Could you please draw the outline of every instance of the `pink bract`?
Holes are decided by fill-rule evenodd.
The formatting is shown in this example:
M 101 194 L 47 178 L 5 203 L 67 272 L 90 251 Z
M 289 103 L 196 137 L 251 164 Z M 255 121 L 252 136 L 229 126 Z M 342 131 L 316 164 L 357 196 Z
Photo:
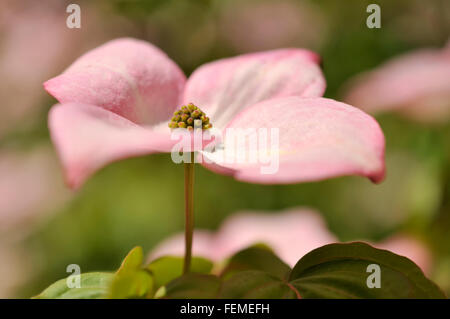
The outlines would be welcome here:
M 222 261 L 239 251 L 255 244 L 264 243 L 271 247 L 274 251 L 284 262 L 293 267 L 300 258 L 310 251 L 325 245 L 338 241 L 337 237 L 329 231 L 321 215 L 314 210 L 301 208 L 266 215 L 261 212 L 248 212 L 236 213 L 226 220 L 217 232 L 198 230 L 194 231 L 193 254 L 207 258 L 217 262 Z M 387 249 L 397 254 L 408 257 L 421 267 L 424 272 L 428 272 L 431 267 L 431 257 L 426 247 L 419 241 L 407 235 L 396 235 L 381 242 L 371 244 L 380 249 Z M 183 256 L 184 251 L 184 239 L 183 234 L 176 234 L 163 241 L 154 248 L 149 257 L 149 261 L 165 255 Z
M 447 122 L 450 118 L 450 46 L 443 49 L 422 49 L 396 57 L 372 71 L 357 76 L 347 85 L 345 101 L 358 106 L 365 111 L 373 114 L 390 111 L 395 111 L 415 120 L 423 122 Z
M 170 129 L 166 126 L 174 110 L 191 101 L 203 110 L 210 118 L 214 128 L 223 131 L 228 128 L 279 128 L 279 170 L 274 174 L 260 174 L 260 164 L 247 163 L 231 164 L 218 161 L 204 165 L 215 171 L 232 175 L 239 180 L 258 183 L 289 183 L 318 180 L 343 175 L 363 175 L 378 183 L 384 176 L 384 136 L 376 121 L 372 117 L 349 105 L 321 97 L 325 89 L 325 81 L 319 66 L 319 57 L 313 52 L 302 49 L 285 49 L 249 54 L 208 63 L 198 68 L 187 80 L 180 68 L 161 50 L 147 42 L 126 38 L 111 41 L 83 55 L 64 72 L 44 84 L 46 90 L 61 103 L 52 108 L 49 115 L 49 124 L 51 135 L 64 167 L 67 183 L 74 188 L 80 186 L 93 173 L 107 164 L 120 159 L 159 152 L 170 152 L 175 141 L 170 140 Z M 207 158 L 215 158 L 215 153 L 205 154 Z M 225 136 L 224 147 L 228 145 Z

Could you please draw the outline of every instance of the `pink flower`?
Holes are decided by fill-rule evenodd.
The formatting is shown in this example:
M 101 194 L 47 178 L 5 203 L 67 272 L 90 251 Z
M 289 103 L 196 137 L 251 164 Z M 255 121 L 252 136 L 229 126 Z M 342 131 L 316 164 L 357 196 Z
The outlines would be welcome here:
M 159 49 L 148 43 L 132 39 L 119 39 L 107 43 L 85 54 L 72 64 L 65 72 L 45 83 L 45 89 L 61 103 L 52 108 L 49 115 L 49 124 L 51 135 L 64 167 L 67 183 L 75 189 L 97 170 L 107 164 L 120 159 L 159 152 L 170 152 L 175 142 L 169 138 L 171 132 L 167 126 L 173 112 L 183 104 L 192 102 L 204 111 L 215 128 L 222 130 L 230 128 L 279 128 L 279 168 L 276 174 L 260 174 L 260 164 L 247 162 L 234 164 L 218 162 L 206 166 L 216 171 L 234 176 L 238 180 L 262 183 L 286 183 L 317 180 L 337 176 L 356 174 L 366 176 L 376 182 L 381 181 L 384 175 L 384 136 L 376 121 L 365 113 L 349 105 L 321 97 L 325 89 L 325 81 L 318 65 L 319 58 L 315 53 L 302 49 L 285 49 L 244 55 L 217 61 L 203 65 L 192 74 L 187 81 L 180 68 Z M 227 148 L 230 142 L 225 137 L 223 146 Z M 215 154 L 206 154 L 213 159 Z
M 3 0 L 0 4 L 0 32 L 2 36 L 0 40 L 0 77 L 4 80 L 0 81 L 0 111 L 2 115 L 0 119 L 0 137 L 17 126 L 36 121 L 38 112 L 42 110 L 39 102 L 45 96 L 40 86 L 42 82 L 54 73 L 63 64 L 68 63 L 65 59 L 74 49 L 71 43 L 76 42 L 75 37 L 70 35 L 70 29 L 60 26 L 65 26 L 65 16 L 60 13 L 65 11 L 65 7 L 61 6 L 58 11 L 52 6 L 45 6 L 32 1 L 23 2 Z
M 400 255 L 407 257 L 413 261 L 426 273 L 430 273 L 432 266 L 432 257 L 430 252 L 426 246 L 420 241 L 414 237 L 408 235 L 398 234 L 390 237 L 381 242 L 375 244 L 376 248 L 384 249 L 388 250 Z
M 216 233 L 205 230 L 198 230 L 194 231 L 193 254 L 207 258 L 217 262 L 225 259 L 239 251 L 257 243 L 265 243 L 270 246 L 279 257 L 290 266 L 294 266 L 301 257 L 313 249 L 338 241 L 335 235 L 328 230 L 325 222 L 320 214 L 310 209 L 293 209 L 275 214 L 263 214 L 259 212 L 250 212 L 238 213 L 228 218 Z M 430 254 L 423 244 L 415 239 L 405 235 L 398 235 L 381 242 L 373 244 L 376 248 L 387 249 L 397 254 L 406 256 L 415 262 L 426 272 L 430 270 L 431 259 Z M 149 256 L 150 260 L 166 255 L 182 255 L 184 251 L 184 243 L 183 234 L 177 234 L 168 238 L 155 247 Z
M 450 45 L 443 49 L 424 49 L 402 55 L 391 60 L 374 70 L 358 76 L 348 85 L 345 101 L 357 105 L 369 113 L 376 113 L 390 111 L 396 111 L 416 120 L 424 122 L 447 122 L 450 118 Z
M 66 27 L 66 20 L 68 16 L 66 9 L 68 2 L 57 0 L 49 0 L 44 3 L 38 1 L 28 0 L 1 0 L 0 5 L 0 76 L 1 80 L 0 85 L 0 138 L 19 127 L 23 128 L 27 125 L 35 125 L 39 120 L 47 97 L 40 84 L 60 70 L 93 43 L 101 43 L 115 35 L 132 32 L 120 17 L 114 16 L 107 18 L 100 16 L 99 10 L 92 1 L 82 4 L 82 29 L 70 29 Z
M 30 152 L 8 151 L 0 151 L 0 234 L 9 233 L 9 238 L 14 237 L 14 238 L 21 237 L 27 234 L 31 227 L 38 222 L 42 222 L 42 215 L 49 215 L 69 199 L 70 195 L 66 188 L 63 185 L 55 156 L 48 147 L 39 147 Z

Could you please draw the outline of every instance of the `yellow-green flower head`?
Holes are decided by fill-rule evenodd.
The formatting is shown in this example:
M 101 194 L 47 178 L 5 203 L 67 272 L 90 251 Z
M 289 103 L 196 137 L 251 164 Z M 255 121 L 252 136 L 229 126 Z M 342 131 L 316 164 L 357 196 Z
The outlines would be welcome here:
M 203 131 L 209 129 L 213 126 L 209 121 L 209 119 L 203 111 L 192 103 L 187 104 L 189 105 L 183 105 L 180 109 L 175 111 L 171 120 L 168 125 L 171 129 L 178 128 L 187 128 L 188 130 L 192 130 L 195 128 L 202 128 Z

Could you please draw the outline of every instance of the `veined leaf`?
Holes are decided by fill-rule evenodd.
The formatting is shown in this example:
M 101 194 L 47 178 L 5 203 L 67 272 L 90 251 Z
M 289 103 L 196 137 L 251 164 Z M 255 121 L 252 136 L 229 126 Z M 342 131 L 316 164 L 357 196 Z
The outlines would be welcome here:
M 445 298 L 445 296 L 433 282 L 426 278 L 420 268 L 407 258 L 393 253 L 389 251 L 377 249 L 367 244 L 359 242 L 352 243 L 329 244 L 312 251 L 299 260 L 290 275 L 290 282 L 300 293 L 303 298 Z M 380 288 L 369 288 L 368 282 L 378 275 L 368 265 L 375 265 L 373 269 L 379 267 Z
M 426 278 L 420 268 L 407 258 L 400 256 L 388 251 L 377 249 L 364 243 L 352 243 L 334 244 L 326 245 L 312 251 L 299 260 L 286 279 L 278 275 L 268 264 L 253 263 L 251 259 L 243 258 L 249 251 L 245 253 L 238 253 L 234 258 L 250 262 L 240 264 L 253 269 L 239 272 L 231 272 L 230 276 L 224 277 L 220 295 L 221 298 L 445 298 L 445 296 L 433 282 Z
M 102 299 L 107 298 L 109 286 L 114 276 L 112 273 L 100 272 L 91 272 L 91 273 L 80 274 L 80 287 L 69 288 L 67 282 L 67 278 L 59 280 L 51 285 L 34 298 L 39 299 Z

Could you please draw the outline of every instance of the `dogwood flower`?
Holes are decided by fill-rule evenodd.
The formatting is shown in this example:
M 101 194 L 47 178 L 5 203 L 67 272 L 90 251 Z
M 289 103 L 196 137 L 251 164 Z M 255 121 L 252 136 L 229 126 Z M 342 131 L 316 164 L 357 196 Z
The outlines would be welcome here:
M 261 212 L 239 212 L 226 219 L 217 232 L 206 230 L 194 230 L 195 240 L 193 246 L 193 254 L 218 262 L 222 261 L 243 249 L 255 244 L 263 243 L 268 245 L 284 262 L 293 267 L 300 258 L 309 252 L 324 245 L 339 241 L 335 235 L 329 231 L 324 220 L 318 212 L 307 208 L 297 208 L 271 214 L 265 214 Z M 409 235 L 395 235 L 381 242 L 369 243 L 380 249 L 386 249 L 409 258 L 422 268 L 425 273 L 431 269 L 431 256 L 424 244 Z M 149 261 L 165 255 L 183 255 L 183 234 L 175 234 L 160 242 L 152 251 L 149 256 Z
M 319 57 L 313 52 L 302 49 L 285 49 L 249 54 L 220 60 L 202 65 L 187 79 L 178 66 L 161 50 L 147 42 L 126 38 L 111 41 L 83 55 L 60 75 L 45 82 L 44 88 L 60 102 L 51 109 L 49 116 L 49 128 L 64 168 L 66 179 L 70 187 L 77 188 L 91 175 L 106 164 L 125 158 L 160 152 L 171 152 L 174 145 L 168 125 L 175 111 L 190 102 L 203 111 L 213 128 L 223 131 L 229 128 L 279 128 L 279 140 L 277 148 L 280 166 L 275 174 L 260 174 L 261 163 L 225 163 L 215 159 L 214 151 L 205 155 L 215 162 L 203 165 L 217 172 L 231 175 L 242 181 L 262 183 L 288 183 L 318 180 L 343 175 L 363 175 L 378 183 L 384 177 L 384 136 L 378 124 L 372 117 L 349 105 L 321 97 L 325 89 L 325 82 L 319 65 Z M 225 135 L 222 147 L 226 148 L 230 145 Z
M 450 45 L 442 49 L 423 49 L 411 52 L 394 58 L 374 70 L 355 77 L 347 86 L 345 101 L 359 106 L 363 110 L 372 114 L 390 111 L 397 112 L 415 120 L 423 122 L 447 122 L 450 118 Z

